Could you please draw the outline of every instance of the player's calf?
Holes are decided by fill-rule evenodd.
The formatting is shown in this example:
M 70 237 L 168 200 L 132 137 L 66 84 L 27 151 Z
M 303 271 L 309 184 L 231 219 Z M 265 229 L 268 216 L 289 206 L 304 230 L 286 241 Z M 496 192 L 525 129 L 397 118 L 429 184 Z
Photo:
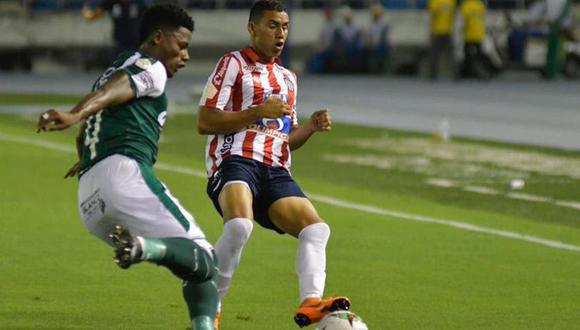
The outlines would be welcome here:
M 124 269 L 128 268 L 133 264 L 143 261 L 148 261 L 166 267 L 179 278 L 194 283 L 200 283 L 212 278 L 217 272 L 217 259 L 211 251 L 200 246 L 190 239 L 178 237 L 164 238 L 156 238 L 132 237 L 129 231 L 121 226 L 117 225 L 112 233 L 109 235 L 115 247 L 115 256 L 114 260 L 118 266 Z M 210 248 L 212 247 L 207 243 Z

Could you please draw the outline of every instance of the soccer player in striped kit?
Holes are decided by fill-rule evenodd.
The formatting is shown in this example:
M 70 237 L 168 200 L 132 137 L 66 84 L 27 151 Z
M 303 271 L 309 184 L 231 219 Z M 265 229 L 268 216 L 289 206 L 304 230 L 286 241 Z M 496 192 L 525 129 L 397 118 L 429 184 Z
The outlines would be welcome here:
M 218 290 L 221 302 L 229 287 L 233 274 L 239 263 L 242 251 L 253 229 L 253 219 L 262 226 L 282 234 L 286 233 L 298 238 L 299 242 L 296 264 L 300 291 L 300 304 L 293 319 L 301 327 L 317 322 L 330 310 L 349 309 L 350 301 L 345 297 L 322 299 L 325 282 L 326 246 L 330 233 L 330 228 L 320 217 L 314 207 L 290 175 L 291 151 L 300 147 L 316 132 L 330 131 L 331 119 L 328 110 L 315 111 L 306 124 L 299 126 L 296 112 L 297 79 L 295 74 L 282 66 L 278 60 L 288 35 L 289 17 L 283 5 L 274 0 L 260 0 L 255 3 L 251 10 L 248 25 L 252 45 L 224 55 L 209 78 L 200 102 L 198 121 L 198 132 L 209 136 L 206 151 L 206 163 L 209 179 L 207 192 L 224 221 L 223 233 L 216 244 L 219 266 Z

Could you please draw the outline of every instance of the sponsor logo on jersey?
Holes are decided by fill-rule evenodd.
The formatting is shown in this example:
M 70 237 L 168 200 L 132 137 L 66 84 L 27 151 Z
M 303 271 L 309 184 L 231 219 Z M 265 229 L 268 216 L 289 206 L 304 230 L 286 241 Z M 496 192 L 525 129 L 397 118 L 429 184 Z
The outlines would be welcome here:
M 247 129 L 253 131 L 261 133 L 280 139 L 284 141 L 288 141 L 290 129 L 290 121 L 289 117 L 285 116 L 285 117 L 281 119 L 280 118 L 278 123 L 277 120 L 272 120 L 277 123 L 269 122 L 268 123 L 268 119 L 264 119 L 260 120 L 255 123 L 248 126 Z M 262 121 L 267 121 L 265 126 Z M 280 126 L 277 128 L 271 128 L 271 127 Z M 268 126 L 266 125 L 271 125 L 273 126 Z
M 134 80 L 136 81 L 138 80 L 143 86 L 143 91 L 145 91 L 141 94 L 146 94 L 151 91 L 155 88 L 152 74 L 148 71 L 144 71 L 140 73 L 133 76 Z
M 139 58 L 135 63 L 136 66 L 144 70 L 148 69 L 152 64 L 151 60 L 146 58 Z
M 220 148 L 220 153 L 225 153 L 231 150 L 233 144 L 234 138 L 233 134 L 229 134 L 231 135 L 227 135 L 224 137 L 224 141 L 221 150 Z
M 226 73 L 227 68 L 229 64 L 230 59 L 229 57 L 224 59 L 223 60 L 220 64 L 216 70 L 216 72 L 212 80 L 212 83 L 217 87 L 221 86 L 222 83 Z

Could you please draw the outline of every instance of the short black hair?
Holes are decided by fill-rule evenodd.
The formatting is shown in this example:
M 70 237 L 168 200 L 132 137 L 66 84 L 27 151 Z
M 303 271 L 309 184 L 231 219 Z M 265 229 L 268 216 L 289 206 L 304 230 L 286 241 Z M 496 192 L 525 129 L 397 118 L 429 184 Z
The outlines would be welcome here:
M 250 11 L 249 21 L 256 22 L 260 19 L 265 11 L 287 12 L 286 8 L 283 4 L 276 0 L 259 0 L 253 5 Z
M 143 43 L 154 31 L 165 28 L 173 28 L 177 30 L 182 26 L 192 32 L 194 31 L 194 22 L 191 16 L 182 8 L 172 4 L 163 4 L 161 5 L 156 5 L 147 9 L 141 18 L 140 25 L 140 43 Z

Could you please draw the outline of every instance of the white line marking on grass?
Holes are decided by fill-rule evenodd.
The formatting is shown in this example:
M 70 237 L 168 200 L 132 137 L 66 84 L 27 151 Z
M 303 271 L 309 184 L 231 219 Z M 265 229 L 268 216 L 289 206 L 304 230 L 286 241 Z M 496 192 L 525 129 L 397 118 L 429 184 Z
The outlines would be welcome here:
M 550 198 L 545 197 L 536 195 L 521 193 L 508 193 L 507 195 L 509 198 L 521 200 L 537 202 L 552 202 L 552 199 Z
M 555 203 L 560 206 L 568 207 L 580 210 L 580 203 L 573 201 L 556 201 Z
M 421 222 L 438 224 L 476 232 L 485 233 L 497 236 L 521 240 L 546 246 L 567 250 L 580 252 L 580 246 L 545 239 L 529 235 L 483 227 L 457 221 L 437 218 L 401 212 L 345 201 L 322 195 L 309 194 L 308 196 L 312 199 L 332 205 L 361 211 L 379 215 L 384 215 L 401 219 Z
M 463 190 L 470 192 L 472 192 L 490 195 L 496 195 L 500 193 L 497 190 L 490 188 L 480 186 L 468 185 L 464 187 L 463 186 Z
M 308 194 L 309 198 L 313 200 L 334 206 L 347 208 L 373 214 L 388 216 L 405 220 L 437 224 L 470 231 L 488 234 L 501 237 L 514 239 L 559 249 L 580 252 L 580 246 L 560 242 L 529 235 L 513 232 L 483 227 L 453 220 L 443 219 L 385 209 L 373 206 L 355 203 L 327 196 L 315 194 Z M 0 133 L 0 140 L 16 142 L 66 152 L 75 152 L 74 149 L 67 144 L 57 143 L 13 135 Z M 162 163 L 158 163 L 156 167 L 163 170 L 204 178 L 206 177 L 205 172 L 196 170 L 189 168 Z
M 35 139 L 16 135 L 6 134 L 0 132 L 0 140 L 1 140 L 26 144 L 33 145 L 50 149 L 72 153 L 76 152 L 74 148 L 71 145 L 67 144 L 46 141 L 39 139 Z
M 449 188 L 450 187 L 455 187 L 458 185 L 457 184 L 449 180 L 445 179 L 433 178 L 431 178 L 427 180 L 427 183 L 430 185 L 441 187 Z

